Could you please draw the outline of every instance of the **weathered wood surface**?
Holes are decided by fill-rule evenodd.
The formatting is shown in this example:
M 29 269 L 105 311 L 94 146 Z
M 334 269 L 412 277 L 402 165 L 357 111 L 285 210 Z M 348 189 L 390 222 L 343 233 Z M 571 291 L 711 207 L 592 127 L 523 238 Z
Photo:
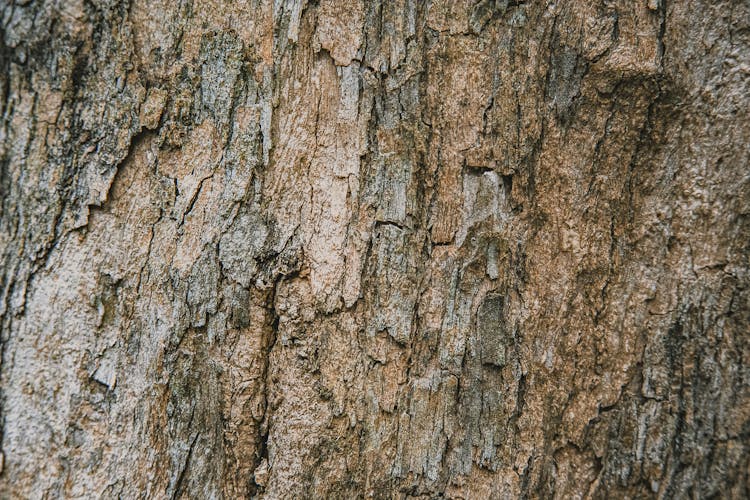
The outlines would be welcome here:
M 2 449 L 1 498 L 449 497 L 456 498 L 576 497 L 747 498 L 750 466 L 750 2 L 657 0 L 479 1 L 132 0 L 4 0 L 0 2 L 0 311 L 2 330 Z

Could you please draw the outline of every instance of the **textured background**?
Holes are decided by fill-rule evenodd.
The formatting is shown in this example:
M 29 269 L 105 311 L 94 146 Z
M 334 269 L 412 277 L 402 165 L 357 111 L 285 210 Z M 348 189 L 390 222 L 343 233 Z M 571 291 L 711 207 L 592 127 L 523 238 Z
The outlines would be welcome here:
M 661 0 L 471 1 L 140 0 L 0 0 L 0 318 L 2 331 L 0 497 L 133 498 L 354 497 L 749 497 L 750 493 L 750 2 Z

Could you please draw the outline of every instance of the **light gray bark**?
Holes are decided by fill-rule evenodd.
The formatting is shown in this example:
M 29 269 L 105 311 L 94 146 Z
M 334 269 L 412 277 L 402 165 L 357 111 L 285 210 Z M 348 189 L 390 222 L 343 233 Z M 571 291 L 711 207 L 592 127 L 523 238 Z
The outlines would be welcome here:
M 305 1 L 4 0 L 0 2 L 0 270 L 2 463 L 0 498 L 65 498 L 433 497 L 474 498 L 747 497 L 750 493 L 750 173 L 750 3 L 741 1 L 616 0 L 547 2 L 483 0 Z

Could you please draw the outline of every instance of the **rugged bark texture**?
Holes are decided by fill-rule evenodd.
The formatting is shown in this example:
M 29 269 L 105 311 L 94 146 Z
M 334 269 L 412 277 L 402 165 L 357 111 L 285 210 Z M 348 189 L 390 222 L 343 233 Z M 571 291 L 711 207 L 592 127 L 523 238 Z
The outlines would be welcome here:
M 0 316 L 2 323 L 2 497 L 206 498 L 289 497 L 749 497 L 750 446 L 750 3 L 743 1 L 607 0 L 529 1 L 471 0 L 318 1 L 0 0 Z

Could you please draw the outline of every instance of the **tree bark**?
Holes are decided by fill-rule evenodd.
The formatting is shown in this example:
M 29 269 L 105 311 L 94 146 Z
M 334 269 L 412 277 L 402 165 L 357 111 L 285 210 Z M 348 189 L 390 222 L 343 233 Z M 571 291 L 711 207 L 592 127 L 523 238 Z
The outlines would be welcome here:
M 148 0 L 0 0 L 0 321 L 2 326 L 0 498 L 435 498 L 693 498 L 750 497 L 750 2 L 736 1 L 320 0 Z

